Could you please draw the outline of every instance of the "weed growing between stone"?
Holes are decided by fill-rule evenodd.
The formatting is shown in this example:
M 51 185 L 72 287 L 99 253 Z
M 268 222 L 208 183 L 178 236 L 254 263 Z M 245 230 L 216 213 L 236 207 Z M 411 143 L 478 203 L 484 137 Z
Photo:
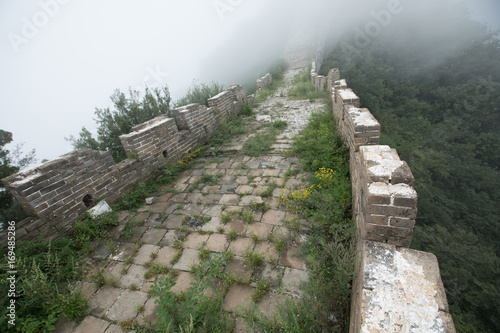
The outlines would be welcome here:
M 272 123 L 270 127 L 266 131 L 259 133 L 255 136 L 250 138 L 244 143 L 243 148 L 243 154 L 254 157 L 259 156 L 266 152 L 270 151 L 272 144 L 274 144 L 276 140 L 276 136 L 284 129 L 288 126 L 286 121 L 279 120 Z
M 292 99 L 303 100 L 307 99 L 312 100 L 323 98 L 329 98 L 328 94 L 323 91 L 319 90 L 312 84 L 310 74 L 310 68 L 309 70 L 305 70 L 298 74 L 296 76 L 293 81 L 294 85 L 288 92 L 288 96 L 292 98 Z
M 156 302 L 159 306 L 157 325 L 158 331 L 165 332 L 173 332 L 184 331 L 187 327 L 189 332 L 200 330 L 206 332 L 231 332 L 234 326 L 234 323 L 229 314 L 222 309 L 222 297 L 212 298 L 206 295 L 206 289 L 216 290 L 211 285 L 212 279 L 217 278 L 224 279 L 223 272 L 225 267 L 231 258 L 230 253 L 218 253 L 212 255 L 209 259 L 200 263 L 196 269 L 196 276 L 195 281 L 187 291 L 181 294 L 176 295 L 170 291 L 175 284 L 174 278 L 162 277 L 156 281 L 151 290 L 151 295 L 159 298 Z
M 289 205 L 307 221 L 309 237 L 301 249 L 309 272 L 309 281 L 304 296 L 300 299 L 280 307 L 271 321 L 255 312 L 250 315 L 249 320 L 260 332 L 320 332 L 324 331 L 345 332 L 349 331 L 349 315 L 351 287 L 354 276 L 356 233 L 351 211 L 351 186 L 349 174 L 349 159 L 348 152 L 336 132 L 336 127 L 331 113 L 325 111 L 313 115 L 308 124 L 294 144 L 293 151 L 300 158 L 304 171 L 313 172 L 309 186 L 282 197 L 282 201 Z M 288 170 L 285 178 L 298 173 L 298 169 Z M 278 251 L 285 245 L 275 241 Z

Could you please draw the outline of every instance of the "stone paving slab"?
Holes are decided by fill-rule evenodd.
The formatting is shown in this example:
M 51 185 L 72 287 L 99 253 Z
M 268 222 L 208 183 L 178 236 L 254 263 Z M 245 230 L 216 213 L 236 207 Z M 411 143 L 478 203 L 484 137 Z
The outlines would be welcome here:
M 184 292 L 188 290 L 191 286 L 191 283 L 195 283 L 195 277 L 193 274 L 186 272 L 180 272 L 178 276 L 175 281 L 176 284 L 171 288 L 171 292 L 175 294 L 179 294 L 180 292 Z
M 283 224 L 282 220 L 283 220 L 285 216 L 285 212 L 280 210 L 275 210 L 271 209 L 264 213 L 263 218 L 262 216 L 261 222 L 264 223 L 274 225 L 281 225 Z
M 154 327 L 157 319 L 157 315 L 156 315 L 159 308 L 159 305 L 154 303 L 156 302 L 158 298 L 156 297 L 152 297 L 154 298 L 149 298 L 146 302 L 144 306 L 144 310 L 143 312 L 138 314 L 137 318 L 137 323 L 141 326 L 150 327 Z
M 167 232 L 167 230 L 163 229 L 155 228 L 151 228 L 145 232 L 142 238 L 143 243 L 148 244 L 158 244 Z M 158 224 L 161 225 L 161 224 L 162 223 Z
M 145 244 L 140 247 L 137 253 L 134 258 L 134 264 L 144 265 L 146 263 L 152 261 L 151 254 L 155 254 L 159 251 L 160 247 L 156 245 L 149 244 Z
M 127 270 L 130 266 L 131 265 L 127 265 L 120 261 L 110 261 L 108 265 L 103 272 L 104 277 L 111 280 L 116 281 L 120 280 L 122 276 L 122 272 L 123 270 Z
M 204 234 L 200 234 L 195 232 L 188 235 L 184 242 L 184 248 L 199 249 L 204 243 L 205 245 L 209 238 L 209 235 Z
M 266 239 L 271 233 L 273 229 L 273 226 L 268 224 L 257 222 L 256 222 L 249 225 L 246 230 L 246 234 L 248 235 L 252 235 L 252 234 L 256 235 L 260 239 Z
M 110 324 L 109 322 L 95 317 L 89 316 L 88 316 L 84 318 L 84 319 L 75 329 L 73 332 L 76 333 L 86 333 L 90 332 L 97 333 L 104 333 L 109 326 Z
M 210 236 L 206 243 L 206 248 L 211 251 L 214 252 L 222 252 L 226 250 L 227 250 L 228 245 L 229 241 L 226 235 L 222 234 L 215 233 L 211 235 Z
M 299 296 L 303 294 L 303 290 L 300 288 L 301 284 L 308 281 L 308 274 L 304 271 L 291 268 L 286 268 L 284 273 L 283 280 L 283 285 L 286 290 L 290 292 L 294 295 Z
M 118 261 L 123 261 L 132 256 L 133 254 L 134 248 L 136 245 L 132 243 L 122 243 L 117 249 L 110 257 L 110 259 Z
M 223 306 L 223 310 L 234 313 L 249 307 L 253 307 L 254 302 L 250 299 L 255 290 L 254 288 L 243 285 L 233 284 L 226 295 L 224 299 Z
M 233 276 L 239 280 L 247 284 L 250 283 L 251 278 L 254 270 L 249 266 L 245 259 L 241 257 L 235 256 L 230 262 L 226 268 L 225 272 Z
M 259 253 L 263 255 L 265 259 L 269 262 L 274 262 L 278 263 L 280 257 L 280 253 L 276 250 L 275 244 L 268 241 L 261 241 L 255 245 L 254 251 Z
M 190 271 L 192 266 L 195 265 L 199 264 L 200 260 L 199 259 L 199 252 L 198 250 L 190 249 L 184 249 L 182 255 L 179 260 L 173 267 L 174 269 L 179 270 L 186 271 Z
M 99 289 L 89 300 L 88 307 L 88 311 L 93 315 L 97 317 L 101 317 L 105 315 L 109 309 L 116 301 L 123 291 L 122 289 L 106 286 Z
M 252 239 L 248 238 L 238 238 L 240 239 L 233 240 L 230 244 L 228 250 L 235 254 L 239 256 L 243 256 L 247 253 L 253 250 L 254 246 L 254 243 Z
M 118 285 L 123 288 L 129 288 L 134 285 L 138 288 L 141 288 L 145 280 L 144 275 L 148 270 L 142 265 L 131 264 L 128 269 L 126 274 L 121 276 L 120 280 L 118 281 Z
M 119 322 L 128 320 L 133 319 L 138 315 L 139 311 L 139 307 L 143 306 L 147 299 L 147 294 L 142 292 L 138 291 L 125 290 L 109 310 L 105 316 L 111 320 Z
M 280 265 L 289 267 L 301 270 L 306 270 L 306 265 L 304 261 L 302 259 L 298 258 L 299 253 L 297 247 L 289 247 L 286 252 L 287 253 L 283 253 L 280 257 Z
M 167 246 L 161 248 L 157 254 L 157 256 L 153 261 L 153 263 L 159 264 L 163 266 L 172 267 L 171 261 L 180 251 L 177 249 Z
M 271 293 L 264 294 L 256 305 L 256 306 L 260 313 L 270 320 L 275 316 L 279 305 L 283 305 L 293 300 L 289 296 L 275 293 Z
M 268 282 L 271 288 L 277 288 L 281 285 L 282 279 L 284 272 L 284 267 L 272 265 L 268 263 L 264 263 L 255 269 L 252 279 L 252 283 L 250 284 L 252 287 L 256 287 L 256 283 L 260 280 L 264 280 L 264 281 Z
M 125 333 L 125 331 L 120 327 L 116 325 L 112 324 L 106 329 L 105 333 Z
M 187 233 L 182 231 L 176 230 L 172 230 L 168 231 L 160 242 L 160 246 L 168 246 L 172 245 L 178 240 L 184 240 L 187 235 Z

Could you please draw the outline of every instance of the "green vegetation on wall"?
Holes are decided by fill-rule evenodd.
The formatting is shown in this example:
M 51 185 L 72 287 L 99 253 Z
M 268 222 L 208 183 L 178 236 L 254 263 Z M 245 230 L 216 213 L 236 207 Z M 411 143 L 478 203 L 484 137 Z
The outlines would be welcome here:
M 185 96 L 180 99 L 175 103 L 175 107 L 179 107 L 190 104 L 195 103 L 208 106 L 208 99 L 209 99 L 224 91 L 224 86 L 216 82 L 212 82 L 209 84 L 202 83 L 198 83 L 194 82 L 187 92 Z
M 120 135 L 130 133 L 133 127 L 163 114 L 171 115 L 171 110 L 170 106 L 171 100 L 170 93 L 167 86 L 153 89 L 146 88 L 142 99 L 140 92 L 135 90 L 130 89 L 128 96 L 124 93 L 117 89 L 111 97 L 114 107 L 113 111 L 110 108 L 96 109 L 95 113 L 98 126 L 97 131 L 98 135 L 97 139 L 93 137 L 90 131 L 83 127 L 78 138 L 71 136 L 66 140 L 70 141 L 75 149 L 82 149 L 89 148 L 95 150 L 106 150 L 110 152 L 115 162 L 123 161 L 127 157 L 119 138 Z

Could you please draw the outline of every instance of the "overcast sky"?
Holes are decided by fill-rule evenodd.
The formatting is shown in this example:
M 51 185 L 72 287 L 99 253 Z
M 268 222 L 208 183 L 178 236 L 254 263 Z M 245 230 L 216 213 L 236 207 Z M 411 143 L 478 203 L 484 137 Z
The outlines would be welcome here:
M 145 83 L 151 86 L 168 84 L 174 100 L 182 97 L 194 78 L 224 82 L 228 76 L 207 70 L 207 59 L 217 59 L 217 53 L 230 52 L 230 41 L 240 40 L 239 48 L 244 47 L 252 31 L 267 30 L 269 36 L 290 24 L 289 19 L 301 19 L 301 15 L 328 15 L 335 21 L 335 12 L 309 8 L 310 1 L 258 0 L 194 0 L 184 1 L 162 0 L 0 0 L 0 128 L 13 133 L 14 143 L 26 142 L 24 150 L 36 149 L 38 159 L 52 159 L 73 149 L 63 138 L 72 135 L 77 136 L 82 126 L 95 130 L 96 126 L 93 118 L 95 109 L 110 106 L 110 96 L 117 87 L 125 91 L 129 86 L 141 88 Z M 499 0 L 468 0 L 475 5 L 474 18 L 488 21 L 496 29 L 500 20 Z M 276 43 L 272 38 L 262 38 L 262 33 L 250 43 L 265 45 L 270 51 Z M 249 60 L 265 56 L 263 49 L 248 47 Z M 363 4 L 357 10 L 369 12 L 371 7 L 363 7 L 364 3 L 374 4 L 366 0 L 351 3 Z M 327 2 L 345 5 L 345 1 L 323 0 Z M 227 71 L 234 74 L 238 69 L 227 66 Z M 280 46 L 272 50 L 279 53 Z

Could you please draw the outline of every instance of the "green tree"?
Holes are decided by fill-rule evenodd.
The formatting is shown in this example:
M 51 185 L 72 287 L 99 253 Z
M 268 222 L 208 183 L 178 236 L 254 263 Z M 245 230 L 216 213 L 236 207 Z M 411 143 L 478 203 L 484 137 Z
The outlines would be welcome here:
M 0 129 L 0 180 L 17 172 L 22 168 L 28 166 L 36 161 L 35 150 L 33 150 L 24 156 L 21 150 L 22 144 L 16 146 L 13 151 L 9 151 L 4 147 L 13 141 L 12 133 Z M 16 200 L 7 190 L 1 182 L 0 184 L 0 223 L 4 224 L 8 221 L 19 221 L 25 218 L 26 215 Z
M 118 162 L 126 158 L 126 154 L 121 144 L 119 137 L 120 135 L 130 133 L 133 127 L 163 114 L 171 115 L 171 111 L 170 107 L 171 99 L 168 87 L 160 88 L 146 89 L 142 99 L 138 90 L 129 89 L 129 96 L 117 89 L 111 97 L 115 109 L 105 108 L 102 109 L 96 108 L 95 115 L 98 126 L 97 130 L 98 138 L 94 138 L 89 130 L 83 127 L 78 138 L 71 136 L 65 140 L 70 141 L 75 149 L 82 149 L 89 148 L 95 150 L 108 150 L 111 154 L 114 160 Z

